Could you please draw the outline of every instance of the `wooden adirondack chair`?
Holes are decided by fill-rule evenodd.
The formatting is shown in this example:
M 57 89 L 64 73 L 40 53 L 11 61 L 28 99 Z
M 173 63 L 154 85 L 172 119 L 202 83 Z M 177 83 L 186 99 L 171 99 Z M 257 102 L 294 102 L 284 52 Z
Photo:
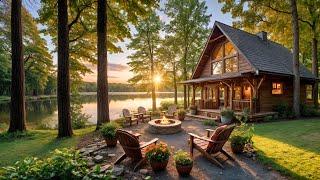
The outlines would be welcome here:
M 128 121 L 131 127 L 133 121 L 134 123 L 136 121 L 137 125 L 138 123 L 138 118 L 135 118 L 133 117 L 128 109 L 124 109 L 122 110 L 123 116 L 125 119 L 127 123 Z
M 148 142 L 143 142 L 145 143 L 139 142 L 139 141 L 138 137 L 131 133 L 127 131 L 119 129 L 116 133 L 116 136 L 125 153 L 120 156 L 116 161 L 114 164 L 118 164 L 119 163 L 128 157 L 131 158 L 137 163 L 134 168 L 134 171 L 145 162 L 146 162 L 145 149 L 146 147 L 152 144 L 156 144 L 158 140 L 158 138 L 156 138 Z
M 168 107 L 168 110 L 165 114 L 166 117 L 169 118 L 173 119 L 175 116 L 176 111 L 177 113 L 177 106 L 176 105 L 172 105 Z
M 139 107 L 138 108 L 138 114 L 141 115 L 140 117 L 143 122 L 144 122 L 144 119 L 148 119 L 151 120 L 151 114 L 147 114 L 147 112 L 145 108 L 141 106 Z
M 192 157 L 193 155 L 193 149 L 195 148 L 211 162 L 218 165 L 219 167 L 224 168 L 224 167 L 216 158 L 220 153 L 224 154 L 227 157 L 232 160 L 234 160 L 234 158 L 227 153 L 223 148 L 224 144 L 226 143 L 230 136 L 235 126 L 236 125 L 225 125 L 219 127 L 215 130 L 213 134 L 210 138 L 202 137 L 199 136 L 192 133 L 189 133 L 190 137 L 190 153 Z

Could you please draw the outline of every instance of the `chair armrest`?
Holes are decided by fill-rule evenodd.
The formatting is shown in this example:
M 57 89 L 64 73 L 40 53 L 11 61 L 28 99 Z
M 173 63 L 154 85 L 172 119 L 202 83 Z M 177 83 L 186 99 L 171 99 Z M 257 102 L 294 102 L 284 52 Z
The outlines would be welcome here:
M 157 142 L 159 139 L 158 138 L 154 138 L 154 139 L 148 142 L 147 142 L 140 146 L 140 150 L 141 149 L 152 144 Z
M 206 129 L 207 133 L 207 137 L 209 138 L 210 137 L 210 133 L 216 131 L 212 129 Z
M 198 136 L 198 135 L 192 133 L 188 133 L 189 135 L 195 138 L 199 139 L 210 142 L 215 142 L 207 138 Z

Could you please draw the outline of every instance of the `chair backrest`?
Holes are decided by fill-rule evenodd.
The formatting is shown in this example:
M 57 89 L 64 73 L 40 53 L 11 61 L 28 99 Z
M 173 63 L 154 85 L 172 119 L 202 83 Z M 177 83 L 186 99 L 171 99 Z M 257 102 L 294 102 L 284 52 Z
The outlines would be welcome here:
M 127 109 L 123 109 L 122 112 L 124 117 L 128 117 L 131 116 L 130 111 Z
M 170 105 L 168 108 L 167 114 L 172 115 L 177 111 L 177 106 L 175 105 Z
M 218 152 L 222 149 L 224 145 L 228 140 L 232 132 L 235 127 L 235 125 L 234 124 L 226 126 L 223 130 L 219 131 L 221 132 L 216 132 L 219 134 L 210 136 L 212 137 L 211 140 L 216 141 L 212 143 L 210 142 L 207 147 L 206 151 L 209 153 L 213 154 Z
M 138 138 L 132 134 L 124 130 L 118 129 L 116 132 L 116 136 L 125 153 L 127 156 L 136 160 L 141 159 L 142 157 L 142 155 Z
M 146 109 L 144 107 L 140 106 L 139 108 L 138 106 L 138 113 L 146 114 Z

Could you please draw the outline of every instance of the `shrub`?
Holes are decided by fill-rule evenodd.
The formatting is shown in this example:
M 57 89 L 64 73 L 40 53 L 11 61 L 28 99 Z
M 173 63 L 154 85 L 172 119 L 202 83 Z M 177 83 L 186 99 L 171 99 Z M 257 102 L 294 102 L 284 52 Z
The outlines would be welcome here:
M 292 108 L 293 107 L 290 107 L 287 103 L 283 102 L 281 102 L 273 106 L 273 111 L 278 112 L 279 119 L 280 118 L 290 118 L 294 116 L 294 114 Z
M 100 167 L 97 166 L 92 172 L 87 165 L 87 161 L 81 156 L 79 152 L 71 149 L 54 150 L 47 158 L 42 160 L 34 157 L 30 157 L 23 160 L 17 162 L 12 166 L 3 167 L 0 173 L 0 179 L 94 179 L 101 178 L 99 179 L 107 178 L 111 178 L 111 173 L 110 171 L 105 174 L 100 172 Z
M 206 120 L 203 122 L 204 125 L 209 126 L 214 126 L 212 127 L 216 126 L 216 122 L 213 120 L 208 120 L 210 119 Z
M 75 129 L 80 129 L 85 128 L 88 121 L 91 116 L 91 115 L 86 114 L 81 112 L 82 107 L 81 103 L 75 102 L 74 101 L 71 105 L 71 109 L 70 114 L 71 112 L 72 128 Z
M 186 111 L 182 109 L 179 109 L 178 112 L 178 116 L 185 116 L 186 115 Z
M 230 109 L 225 109 L 221 110 L 221 116 L 223 116 L 229 119 L 232 119 L 235 115 L 234 116 L 234 111 Z
M 236 135 L 231 137 L 230 138 L 231 145 L 235 146 L 244 145 L 250 142 L 249 138 L 245 136 Z
M 312 106 L 308 106 L 304 104 L 302 104 L 300 108 L 301 112 L 301 115 L 304 117 L 310 117 L 319 116 L 320 113 L 319 112 L 316 108 Z
M 273 121 L 274 120 L 273 116 L 267 116 L 263 118 L 263 121 L 270 122 L 268 121 Z
M 175 104 L 174 103 L 173 101 L 167 101 L 169 100 L 165 101 L 161 101 L 160 104 L 160 110 L 168 110 L 168 107 Z
M 147 147 L 146 152 L 146 157 L 147 157 L 149 161 L 154 162 L 163 162 L 168 160 L 170 155 L 170 153 L 167 144 L 161 142 L 158 144 L 154 144 Z
M 187 165 L 191 165 L 193 162 L 192 158 L 190 157 L 189 153 L 186 152 L 182 150 L 177 151 L 174 155 L 174 159 L 176 164 L 185 166 Z
M 116 131 L 119 127 L 120 126 L 116 123 L 114 122 L 110 122 L 105 124 L 101 127 L 100 131 L 103 137 L 110 139 L 112 139 L 116 138 Z

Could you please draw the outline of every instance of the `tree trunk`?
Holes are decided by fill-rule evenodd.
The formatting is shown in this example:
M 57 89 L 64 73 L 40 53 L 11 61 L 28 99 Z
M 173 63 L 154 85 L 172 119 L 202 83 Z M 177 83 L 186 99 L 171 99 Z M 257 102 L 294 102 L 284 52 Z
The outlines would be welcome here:
M 97 43 L 98 51 L 98 65 L 97 69 L 98 73 L 97 92 L 97 112 L 98 116 L 97 121 L 97 129 L 104 123 L 110 121 L 109 114 L 108 90 L 107 66 L 107 57 L 106 42 L 107 32 L 106 25 L 107 21 L 106 6 L 106 0 L 100 0 L 98 1 L 97 18 L 97 33 L 98 39 Z
M 186 45 L 184 54 L 183 67 L 183 77 L 186 82 L 187 78 L 187 47 Z M 184 109 L 187 109 L 187 88 L 185 84 L 184 85 Z
M 155 95 L 156 91 L 154 76 L 154 64 L 153 55 L 153 51 L 151 54 L 151 70 L 152 86 L 152 111 L 155 112 L 156 110 L 156 93 Z
M 300 117 L 300 81 L 299 62 L 299 33 L 298 14 L 297 9 L 296 0 L 290 0 L 292 24 L 293 36 L 293 66 L 294 80 L 294 84 L 293 103 L 293 109 L 296 117 Z
M 69 45 L 68 30 L 69 32 L 68 25 L 68 0 L 58 0 L 58 78 L 57 76 L 58 81 L 57 85 L 58 87 L 57 91 L 58 105 L 58 137 L 69 137 L 73 134 L 72 130 L 70 112 L 70 98 L 69 63 Z
M 317 51 L 317 40 L 315 36 L 316 36 L 316 32 L 314 32 L 313 35 L 314 36 L 312 40 L 312 72 L 317 78 L 318 76 L 318 68 Z M 313 97 L 314 105 L 317 109 L 319 105 L 318 100 L 318 83 L 315 83 L 313 90 Z
M 177 99 L 177 88 L 176 73 L 176 64 L 174 61 L 173 66 L 173 76 L 174 90 L 174 104 L 178 105 L 176 104 L 178 104 Z
M 8 132 L 25 131 L 26 129 L 25 121 L 26 117 L 25 110 L 25 81 L 24 83 L 25 78 L 24 65 L 23 52 L 22 31 L 21 12 L 22 4 L 21 0 L 12 0 L 11 13 L 11 34 L 12 56 L 12 69 L 11 92 L 11 101 L 10 122 L 10 126 Z

